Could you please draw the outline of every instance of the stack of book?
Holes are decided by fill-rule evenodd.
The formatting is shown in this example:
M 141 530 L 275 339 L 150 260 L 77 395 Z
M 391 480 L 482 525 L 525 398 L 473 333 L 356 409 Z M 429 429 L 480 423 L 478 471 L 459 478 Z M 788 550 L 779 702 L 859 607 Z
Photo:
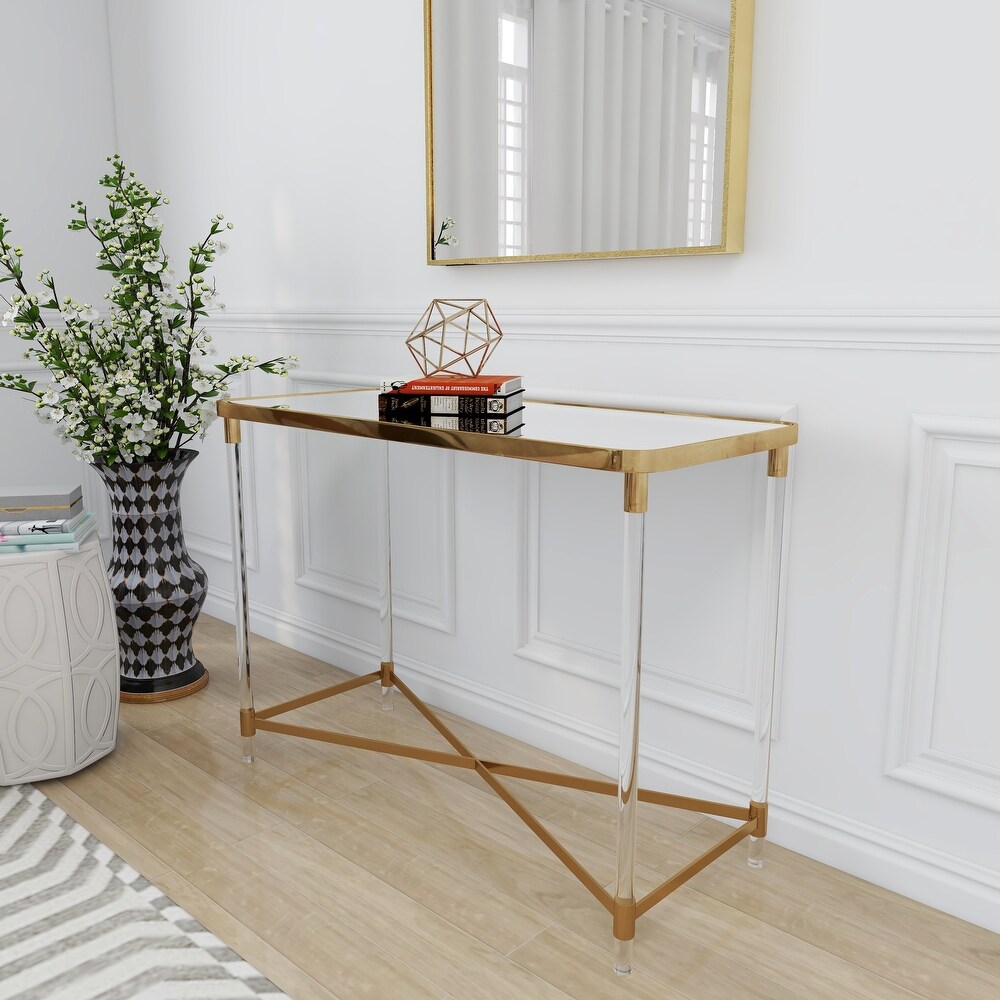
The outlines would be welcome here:
M 96 528 L 96 517 L 84 509 L 81 486 L 76 485 L 59 487 L 36 487 L 16 488 L 0 486 L 0 554 L 61 551 L 78 552 L 81 544 Z
M 407 381 L 384 381 L 377 401 L 379 420 L 421 426 L 509 436 L 521 435 L 524 423 L 523 389 L 520 376 L 500 375 L 481 375 L 473 377 L 454 377 L 435 375 Z

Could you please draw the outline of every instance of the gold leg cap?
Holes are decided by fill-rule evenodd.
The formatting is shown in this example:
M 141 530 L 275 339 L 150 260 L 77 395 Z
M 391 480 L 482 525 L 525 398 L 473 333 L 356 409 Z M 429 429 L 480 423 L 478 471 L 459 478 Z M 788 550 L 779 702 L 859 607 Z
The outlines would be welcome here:
M 240 709 L 240 734 L 245 737 L 250 737 L 256 735 L 255 717 L 253 709 Z
M 632 940 L 635 936 L 636 916 L 636 902 L 635 898 L 627 899 L 618 897 L 614 900 L 613 921 L 613 934 L 615 939 L 622 941 Z

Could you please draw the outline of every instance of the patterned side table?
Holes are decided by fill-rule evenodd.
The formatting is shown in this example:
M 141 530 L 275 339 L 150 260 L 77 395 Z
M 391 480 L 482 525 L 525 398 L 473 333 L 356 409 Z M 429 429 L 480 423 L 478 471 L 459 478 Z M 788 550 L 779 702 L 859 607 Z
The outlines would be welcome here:
M 99 540 L 93 535 L 77 553 L 61 552 L 20 553 L 0 556 L 0 786 L 68 775 L 109 753 L 116 744 L 119 696 L 119 651 L 114 609 Z

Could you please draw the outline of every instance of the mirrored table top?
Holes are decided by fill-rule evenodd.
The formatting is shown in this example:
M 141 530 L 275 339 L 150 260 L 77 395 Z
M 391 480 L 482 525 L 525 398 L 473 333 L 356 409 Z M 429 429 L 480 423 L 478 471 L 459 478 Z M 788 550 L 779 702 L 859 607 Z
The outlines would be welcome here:
M 799 431 L 795 423 L 752 420 L 526 399 L 522 427 L 517 435 L 500 435 L 378 420 L 378 389 L 353 389 L 220 400 L 217 413 L 225 419 L 306 429 L 534 461 L 619 472 L 654 472 L 671 470 L 794 445 Z

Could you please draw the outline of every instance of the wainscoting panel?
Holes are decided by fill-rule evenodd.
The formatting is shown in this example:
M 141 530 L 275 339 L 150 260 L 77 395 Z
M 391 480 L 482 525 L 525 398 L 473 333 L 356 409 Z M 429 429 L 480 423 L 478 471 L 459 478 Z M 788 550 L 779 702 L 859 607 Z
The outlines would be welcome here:
M 1000 812 L 1000 726 L 997 722 L 997 707 L 1000 703 L 1000 670 L 996 669 L 1000 640 L 1000 517 L 1000 420 L 918 415 L 914 417 L 902 588 L 899 611 L 887 772 L 893 777 Z
M 752 456 L 651 478 L 649 512 L 646 519 L 645 608 L 643 643 L 643 697 L 748 731 L 753 727 L 758 642 L 763 612 L 760 587 L 766 484 L 765 457 Z M 544 465 L 526 467 L 522 479 L 524 494 L 518 526 L 524 550 L 519 655 L 618 690 L 620 667 L 619 659 L 622 502 L 620 476 L 597 478 L 590 471 Z M 795 419 L 794 407 L 701 400 L 697 410 L 729 415 L 745 414 L 751 407 L 762 419 Z M 636 402 L 635 397 L 599 395 L 605 405 L 692 410 L 691 402 L 662 397 Z M 589 394 L 581 394 L 573 402 L 594 401 Z M 780 649 L 776 709 L 780 703 Z M 541 393 L 546 400 L 563 394 Z
M 654 478 L 646 524 L 646 611 L 643 645 L 645 697 L 748 730 L 752 728 L 758 603 L 754 582 L 759 576 L 759 526 L 764 522 L 759 502 L 765 477 L 763 461 L 759 456 Z M 597 480 L 588 471 L 545 466 L 527 470 L 526 578 L 523 589 L 525 636 L 518 654 L 618 689 L 621 582 L 622 504 L 620 476 Z
M 379 608 L 380 561 L 386 558 L 380 522 L 385 490 L 385 445 L 365 439 L 295 431 L 290 434 L 294 451 L 294 482 L 297 549 L 296 584 L 369 609 Z M 396 617 L 451 634 L 455 628 L 455 561 L 454 454 L 435 450 L 416 453 L 414 449 L 390 447 L 391 521 L 399 525 L 392 538 L 393 606 Z M 293 391 L 321 391 L 354 384 L 335 373 L 297 372 L 292 380 Z

